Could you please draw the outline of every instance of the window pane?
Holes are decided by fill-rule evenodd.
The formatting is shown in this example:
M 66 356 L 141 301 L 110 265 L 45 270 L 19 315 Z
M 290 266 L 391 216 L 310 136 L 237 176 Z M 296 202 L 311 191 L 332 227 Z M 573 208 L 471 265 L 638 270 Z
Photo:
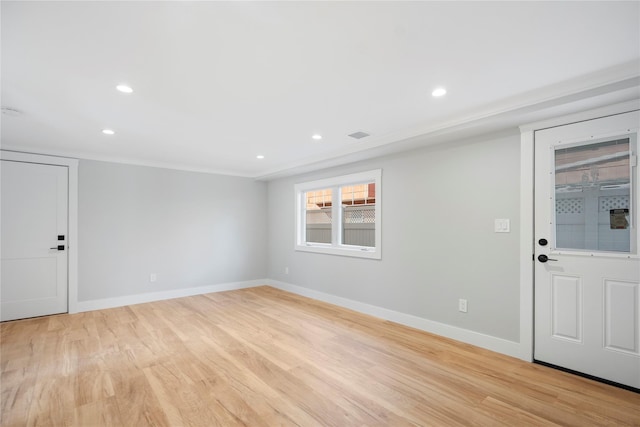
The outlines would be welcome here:
M 630 174 L 630 138 L 625 138 L 592 144 L 588 144 L 555 150 L 555 202 L 556 248 L 625 252 L 631 252 L 630 206 L 631 183 Z
M 332 220 L 331 213 L 332 189 L 322 189 L 324 190 L 310 191 L 305 193 L 306 205 L 306 242 L 313 243 L 331 243 L 331 226 Z
M 342 228 L 342 244 L 370 247 L 375 247 L 375 183 L 365 183 L 357 185 L 345 186 L 341 187 L 341 196 L 343 213 Z

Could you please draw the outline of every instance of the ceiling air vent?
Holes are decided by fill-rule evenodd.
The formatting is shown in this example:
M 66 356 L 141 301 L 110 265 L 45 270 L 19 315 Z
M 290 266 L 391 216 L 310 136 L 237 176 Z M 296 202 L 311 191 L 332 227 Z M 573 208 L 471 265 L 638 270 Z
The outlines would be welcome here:
M 367 137 L 371 135 L 365 132 L 359 131 L 348 135 L 350 137 L 358 140 Z
M 9 107 L 3 107 L 5 106 L 1 107 L 1 111 L 3 115 L 12 116 L 18 116 L 22 115 L 22 112 L 19 110 Z

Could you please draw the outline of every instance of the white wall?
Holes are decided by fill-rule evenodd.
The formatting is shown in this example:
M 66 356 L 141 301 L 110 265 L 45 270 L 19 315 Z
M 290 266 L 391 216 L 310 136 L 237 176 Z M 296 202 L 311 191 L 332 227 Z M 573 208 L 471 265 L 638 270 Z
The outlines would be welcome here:
M 461 141 L 380 158 L 319 172 L 271 181 L 268 185 L 269 229 L 268 277 L 277 281 L 395 311 L 514 342 L 519 340 L 519 249 L 520 135 L 515 129 L 512 134 Z M 294 183 L 367 170 L 382 168 L 382 260 L 362 259 L 294 251 Z M 497 217 L 511 219 L 511 233 L 494 234 L 494 221 Z M 458 298 L 468 299 L 468 314 L 458 312 Z
M 81 160 L 79 166 L 79 268 L 78 301 L 87 301 L 252 280 L 266 278 L 266 184 L 251 179 L 93 161 Z M 149 273 L 157 273 L 157 283 L 149 283 Z
M 513 342 L 519 341 L 519 132 L 455 142 L 264 183 L 250 179 L 84 160 L 79 165 L 79 272 L 78 299 L 82 303 L 117 299 L 116 303 L 126 303 L 126 297 L 267 278 L 408 315 Z M 378 168 L 383 169 L 382 261 L 294 251 L 294 183 Z M 497 234 L 492 231 L 494 218 L 510 218 L 511 234 Z M 469 312 L 464 314 L 457 311 L 458 297 L 469 300 Z M 157 273 L 158 282 L 149 283 L 149 273 Z

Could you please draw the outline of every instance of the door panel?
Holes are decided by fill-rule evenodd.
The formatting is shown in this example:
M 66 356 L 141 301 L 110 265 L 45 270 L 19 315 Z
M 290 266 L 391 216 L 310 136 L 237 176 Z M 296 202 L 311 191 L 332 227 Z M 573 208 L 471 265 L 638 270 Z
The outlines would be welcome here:
M 636 320 L 639 318 L 640 299 L 639 298 L 639 283 L 622 282 L 614 280 L 605 280 L 605 315 L 604 319 L 605 325 L 605 347 L 610 350 L 626 352 L 637 355 L 640 354 L 639 348 L 640 338 L 640 326 Z
M 552 307 L 553 325 L 552 334 L 555 338 L 568 339 L 577 342 L 582 342 L 582 283 L 579 277 L 553 274 L 551 279 L 552 293 L 552 299 L 550 303 Z
M 67 273 L 68 167 L 1 160 L 2 190 L 2 216 L 1 220 L 2 232 L 1 244 L 2 254 L 2 266 L 0 295 L 1 305 L 1 321 L 67 312 Z M 58 250 L 59 245 L 65 249 Z
M 640 122 L 638 111 L 544 130 L 535 132 L 535 336 L 534 359 L 640 389 L 640 262 L 638 257 L 637 196 L 638 180 L 637 167 L 637 127 Z

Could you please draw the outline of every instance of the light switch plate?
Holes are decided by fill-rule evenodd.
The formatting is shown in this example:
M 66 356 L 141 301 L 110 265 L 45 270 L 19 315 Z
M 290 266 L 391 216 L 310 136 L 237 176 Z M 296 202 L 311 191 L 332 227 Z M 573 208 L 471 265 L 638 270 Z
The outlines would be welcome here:
M 494 226 L 494 231 L 497 233 L 509 233 L 510 231 L 510 220 L 508 219 L 495 219 Z

